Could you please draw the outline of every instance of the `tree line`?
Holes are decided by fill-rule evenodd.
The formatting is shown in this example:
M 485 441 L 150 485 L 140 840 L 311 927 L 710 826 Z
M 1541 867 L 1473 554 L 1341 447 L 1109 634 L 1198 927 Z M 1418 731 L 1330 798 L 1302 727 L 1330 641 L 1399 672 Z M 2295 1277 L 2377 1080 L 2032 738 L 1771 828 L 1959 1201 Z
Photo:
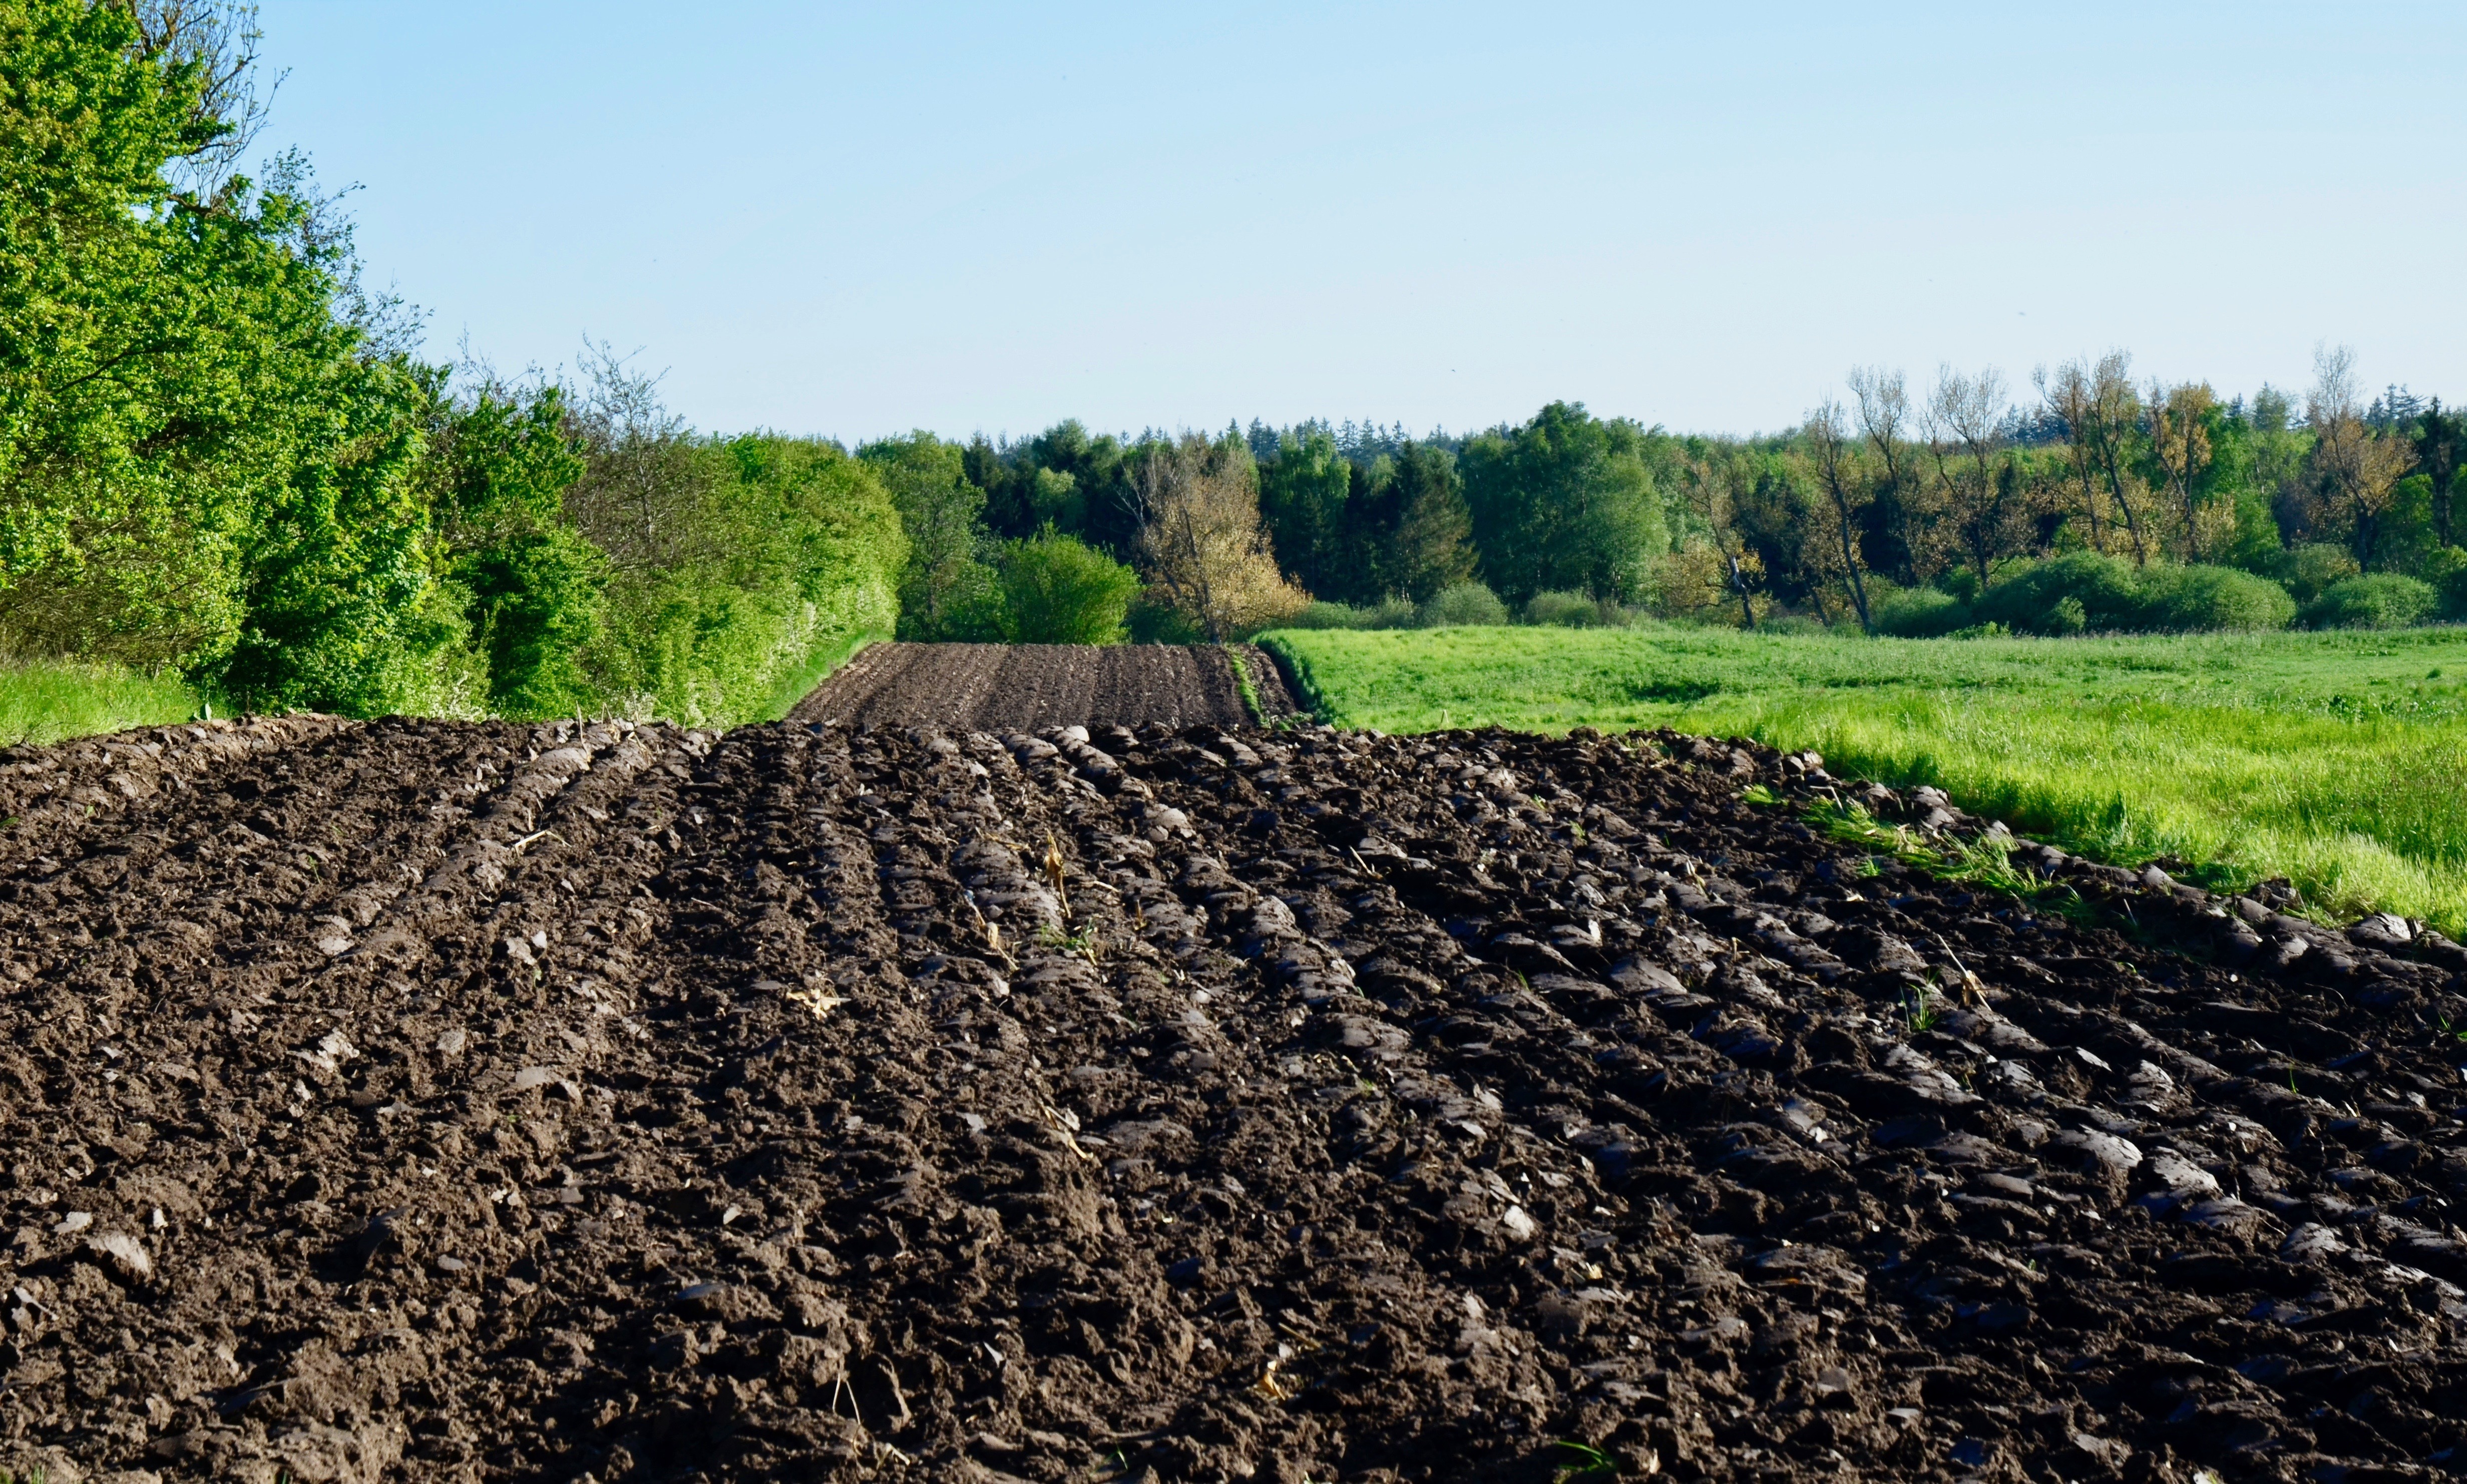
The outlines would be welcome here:
M 997 637 L 1001 626 L 952 595 L 993 590 L 995 566 L 1031 541 L 1073 541 L 1123 567 L 1124 627 L 1140 638 L 1219 632 L 1166 589 L 1139 582 L 1156 572 L 1142 481 L 1152 464 L 1202 458 L 1228 483 L 1227 506 L 1253 523 L 1285 582 L 1258 593 L 1242 622 L 1400 623 L 1522 614 L 1554 622 L 1616 621 L 1638 614 L 1750 625 L 1781 620 L 1917 635 L 1990 625 L 2049 634 L 2122 628 L 2241 628 L 2467 617 L 2467 561 L 2456 524 L 2462 416 L 2396 387 L 2366 400 L 2349 350 L 2323 349 L 2301 399 L 2273 388 L 2226 399 L 2206 382 L 2136 382 L 2123 350 L 2037 369 L 2024 408 L 2000 371 L 1944 369 L 1922 390 L 1897 369 L 1857 368 L 1794 429 L 1763 437 L 1684 436 L 1556 401 L 1524 423 L 1422 437 L 1354 423 L 1233 427 L 1213 438 L 1098 435 L 1070 420 L 1029 438 L 946 441 L 922 431 L 859 453 L 933 464 L 934 479 L 890 481 L 917 548 L 903 589 L 902 631 L 920 638 Z

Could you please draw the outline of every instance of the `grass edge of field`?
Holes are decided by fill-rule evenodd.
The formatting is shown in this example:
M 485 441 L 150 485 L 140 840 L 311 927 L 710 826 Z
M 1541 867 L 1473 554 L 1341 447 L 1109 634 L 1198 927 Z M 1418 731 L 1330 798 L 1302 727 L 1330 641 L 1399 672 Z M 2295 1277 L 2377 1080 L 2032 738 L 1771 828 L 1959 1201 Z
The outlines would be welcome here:
M 1344 705 L 1302 648 L 1275 631 L 1254 641 L 1276 660 L 1295 693 L 1323 722 L 1408 733 L 1501 728 L 1553 734 L 1589 723 L 1611 731 L 1669 725 L 1680 731 L 1741 736 L 1789 752 L 1815 747 L 1839 777 L 1902 788 L 1928 783 L 1941 788 L 1962 808 L 2005 821 L 2018 831 L 2094 860 L 2132 867 L 2159 862 L 2190 882 L 2220 890 L 2240 890 L 2267 878 L 2292 880 L 2312 916 L 2347 922 L 2376 911 L 2397 911 L 2455 936 L 2467 936 L 2467 869 L 2404 856 L 2369 835 L 2328 827 L 2298 835 L 2264 825 L 2240 835 L 2231 816 L 2210 820 L 2208 828 L 2188 827 L 2184 799 L 2135 799 L 2119 790 L 2077 790 L 2080 798 L 2066 798 L 2061 779 L 1985 766 L 1970 776 L 1956 747 L 1912 745 L 1892 735 L 1894 721 L 1888 707 L 1837 706 L 1829 717 L 1812 704 L 1793 708 L 1745 700 L 1732 707 L 1734 730 L 1690 724 L 1684 714 L 1664 721 L 1570 716 L 1540 726 L 1471 716 L 1457 723 L 1433 702 L 1422 708 L 1439 714 L 1401 720 L 1392 702 L 1382 710 Z M 2153 701 L 2145 712 L 2189 714 L 2217 708 Z M 1878 739 L 1865 747 L 1845 740 L 1864 725 Z M 2266 713 L 2293 726 L 2296 713 Z M 2137 806 L 2143 818 L 2124 828 Z
M 152 676 L 113 664 L 58 660 L 22 660 L 0 663 L 0 746 L 47 745 L 80 737 L 188 721 L 198 715 L 203 702 L 196 691 L 173 676 Z

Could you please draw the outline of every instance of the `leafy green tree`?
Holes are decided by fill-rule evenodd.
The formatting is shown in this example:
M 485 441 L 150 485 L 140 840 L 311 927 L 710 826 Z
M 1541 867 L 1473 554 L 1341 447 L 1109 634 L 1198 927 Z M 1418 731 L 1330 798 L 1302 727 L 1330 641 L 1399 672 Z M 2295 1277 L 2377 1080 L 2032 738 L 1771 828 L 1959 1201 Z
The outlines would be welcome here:
M 1005 637 L 1018 643 L 1114 644 L 1125 639 L 1125 616 L 1143 587 L 1137 573 L 1075 538 L 1047 531 L 1033 538 L 1006 545 L 1000 566 L 1000 580 L 1005 603 Z
M 509 718 L 538 719 L 596 708 L 598 693 L 580 661 L 599 635 L 608 573 L 605 554 L 570 527 L 547 525 L 507 534 L 458 563 L 459 586 L 469 594 L 478 640 L 487 660 L 490 709 Z
M 2453 505 L 2462 452 L 2467 450 L 2467 415 L 2443 411 L 2439 397 L 2433 397 L 2420 418 L 2413 441 L 2417 467 L 2427 479 L 2434 545 L 2446 549 L 2454 545 Z
M 599 634 L 610 567 L 606 555 L 571 524 L 564 507 L 566 492 L 579 482 L 587 466 L 571 423 L 562 389 L 554 385 L 513 390 L 489 380 L 462 404 L 441 399 L 422 469 L 437 536 L 441 575 L 461 602 L 467 631 L 487 663 L 488 710 L 524 719 L 573 713 L 597 700 L 580 658 Z
M 246 66 L 167 11 L 146 29 L 132 7 L 73 0 L 0 0 L 0 628 L 14 646 L 179 666 L 244 705 L 380 709 L 402 692 L 425 584 L 422 509 L 405 485 L 419 450 L 420 384 L 358 310 L 349 230 L 314 193 L 297 158 L 278 164 L 264 187 L 207 167 L 231 155 L 252 108 L 234 77 Z
M 1074 418 L 1058 424 L 1029 439 L 997 444 L 981 437 L 971 442 L 963 456 L 967 479 L 985 494 L 985 522 L 994 537 L 1007 540 L 1027 539 L 1052 526 L 1061 534 L 1075 535 L 1120 559 L 1138 550 L 1139 523 L 1131 482 L 1133 450 L 1117 437 L 1094 434 Z
M 1389 464 L 1386 484 L 1397 513 L 1382 594 L 1396 592 L 1417 603 L 1429 602 L 1443 591 L 1472 581 L 1476 561 L 1472 525 L 1455 458 L 1443 447 L 1408 440 Z
M 917 641 L 989 640 L 999 635 L 1001 597 L 994 567 L 984 558 L 989 539 L 983 521 L 986 494 L 967 478 L 965 449 L 920 430 L 907 436 L 878 440 L 859 448 L 857 457 L 877 474 L 890 493 L 909 543 L 909 558 L 900 581 L 898 638 Z
M 1642 593 L 1652 559 L 1670 549 L 1670 538 L 1660 493 L 1643 459 L 1643 432 L 1633 423 L 1594 418 L 1579 403 L 1552 402 L 1522 428 L 1502 427 L 1469 439 L 1459 461 L 1482 577 L 1505 598 L 1516 605 L 1546 590 L 1581 590 L 1597 598 L 1630 601 Z
M 1311 592 L 1350 597 L 1358 593 L 1359 554 L 1348 540 L 1349 498 L 1358 474 L 1324 424 L 1307 424 L 1279 437 L 1273 460 L 1258 463 L 1259 506 L 1281 568 L 1301 587 Z
M 771 436 L 669 440 L 664 417 L 644 417 L 636 423 L 644 441 L 629 454 L 623 438 L 594 444 L 593 461 L 615 461 L 618 469 L 586 477 L 585 487 L 622 490 L 626 458 L 654 492 L 654 542 L 633 536 L 622 497 L 595 506 L 628 544 L 614 558 L 601 636 L 582 661 L 606 708 L 697 725 L 729 725 L 780 712 L 814 682 L 814 665 L 868 633 L 891 633 L 897 618 L 897 582 L 906 563 L 906 540 L 889 494 L 869 465 L 826 441 Z M 585 527 L 603 551 L 611 545 Z

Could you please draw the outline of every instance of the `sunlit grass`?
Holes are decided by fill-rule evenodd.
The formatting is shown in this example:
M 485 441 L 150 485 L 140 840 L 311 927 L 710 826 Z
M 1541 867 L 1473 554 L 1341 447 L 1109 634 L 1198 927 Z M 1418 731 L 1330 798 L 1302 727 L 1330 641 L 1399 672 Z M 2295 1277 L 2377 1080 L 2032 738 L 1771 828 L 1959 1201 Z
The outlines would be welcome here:
M 2088 855 L 2126 864 L 2171 857 L 2221 887 L 2283 874 L 2319 909 L 2346 915 L 2380 909 L 2425 918 L 2456 936 L 2467 933 L 2467 630 L 2065 640 L 1885 641 L 1687 629 L 1625 631 L 1460 630 L 1285 633 L 1270 638 L 1331 721 L 1395 731 L 1492 725 L 1554 731 L 1582 723 L 1613 728 L 1664 726 L 1822 752 L 1837 775 L 1941 786 L 1964 806 Z
M 0 745 L 52 742 L 72 737 L 187 720 L 198 713 L 199 699 L 187 686 L 172 678 L 153 678 L 116 667 L 63 662 L 0 662 Z

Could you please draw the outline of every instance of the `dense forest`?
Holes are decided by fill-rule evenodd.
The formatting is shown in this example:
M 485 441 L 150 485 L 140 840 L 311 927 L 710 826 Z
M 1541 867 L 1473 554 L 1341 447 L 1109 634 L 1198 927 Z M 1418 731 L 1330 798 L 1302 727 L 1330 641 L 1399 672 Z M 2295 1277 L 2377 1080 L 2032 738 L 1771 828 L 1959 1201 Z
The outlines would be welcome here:
M 2035 371 L 2025 406 L 1998 372 L 1942 371 L 1923 392 L 1895 371 L 1862 369 L 1789 431 L 1749 438 L 1682 435 L 1558 401 L 1525 421 L 1462 435 L 1324 422 L 1113 436 L 1069 420 L 1025 439 L 905 435 L 871 442 L 696 432 L 662 406 L 657 381 L 604 346 L 555 374 L 425 362 L 419 313 L 364 284 L 348 217 L 296 152 L 240 172 L 266 117 L 249 10 L 215 0 L 0 0 L 0 650 L 14 658 L 75 657 L 177 674 L 230 707 L 532 716 L 616 711 L 721 724 L 772 713 L 867 636 L 1075 642 L 1222 640 L 1271 626 L 1676 620 L 1916 635 L 2397 624 L 2467 617 L 2467 557 L 2456 524 L 2461 416 L 2395 387 L 2368 398 L 2346 350 L 2321 350 L 2309 390 L 2223 398 L 2207 383 L 2137 383 L 2120 350 Z

